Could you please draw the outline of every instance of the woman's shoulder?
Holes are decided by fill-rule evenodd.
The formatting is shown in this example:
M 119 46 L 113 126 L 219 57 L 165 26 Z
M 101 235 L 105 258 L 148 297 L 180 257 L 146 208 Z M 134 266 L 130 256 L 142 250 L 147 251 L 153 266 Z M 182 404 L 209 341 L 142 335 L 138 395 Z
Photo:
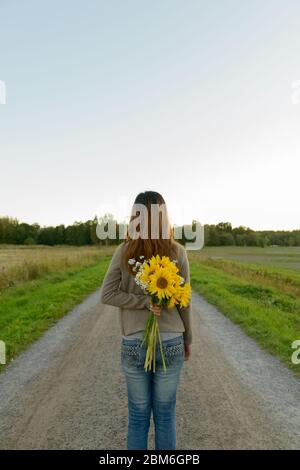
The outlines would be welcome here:
M 124 248 L 126 244 L 126 241 L 124 240 L 116 246 L 114 253 L 116 255 L 121 255 L 123 252 Z
M 181 254 L 185 252 L 186 251 L 184 246 L 181 243 L 174 239 L 173 242 L 178 252 L 179 253 Z
M 122 259 L 125 255 L 126 248 L 128 247 L 128 240 L 126 239 L 124 240 L 122 240 L 117 246 L 114 252 L 114 257 L 120 259 Z
M 184 246 L 180 243 L 174 239 L 173 241 L 176 248 L 176 249 L 178 256 L 178 261 L 181 262 L 185 259 L 187 255 L 186 254 L 186 250 Z

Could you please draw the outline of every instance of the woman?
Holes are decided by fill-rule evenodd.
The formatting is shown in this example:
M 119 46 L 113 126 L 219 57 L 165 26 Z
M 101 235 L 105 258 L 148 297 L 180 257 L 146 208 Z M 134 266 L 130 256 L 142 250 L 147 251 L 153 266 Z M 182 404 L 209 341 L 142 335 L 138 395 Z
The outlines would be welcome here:
M 147 449 L 151 414 L 152 409 L 155 429 L 155 449 L 176 449 L 176 417 L 175 413 L 177 388 L 184 360 L 188 360 L 191 354 L 192 332 L 191 303 L 185 308 L 174 307 L 170 309 L 152 304 L 148 295 L 135 283 L 134 276 L 129 260 L 143 256 L 147 259 L 156 254 L 168 256 L 177 260 L 180 275 L 190 283 L 189 265 L 187 255 L 183 246 L 174 240 L 173 232 L 168 218 L 164 199 L 158 192 L 147 191 L 137 195 L 135 200 L 128 229 L 136 228 L 138 235 L 130 236 L 127 230 L 127 239 L 119 245 L 115 251 L 103 281 L 101 292 L 101 302 L 119 307 L 119 319 L 122 333 L 121 352 L 121 366 L 126 380 L 128 396 L 128 418 L 127 449 Z M 162 360 L 158 341 L 156 351 L 156 371 L 145 371 L 144 366 L 146 349 L 142 343 L 143 335 L 150 309 L 156 315 L 163 346 L 167 370 L 163 370 Z M 164 214 L 155 220 L 154 215 L 164 207 Z M 158 230 L 153 238 L 153 227 L 157 224 Z M 137 215 L 135 210 L 139 208 Z M 152 234 L 147 236 L 141 234 Z

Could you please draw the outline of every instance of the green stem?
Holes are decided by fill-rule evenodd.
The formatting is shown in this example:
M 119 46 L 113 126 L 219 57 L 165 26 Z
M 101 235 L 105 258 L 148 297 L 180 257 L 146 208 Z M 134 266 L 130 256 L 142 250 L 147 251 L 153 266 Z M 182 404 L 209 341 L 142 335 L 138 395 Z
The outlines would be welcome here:
M 150 311 L 148 316 L 142 344 L 145 344 L 146 349 L 147 348 L 145 361 L 144 366 L 145 370 L 151 370 L 152 366 L 155 373 L 156 350 L 157 335 L 159 339 L 160 349 L 163 366 L 165 373 L 167 369 L 166 367 L 165 358 L 157 320 L 156 316 Z M 151 301 L 154 301 L 153 297 Z
M 160 350 L 162 359 L 163 367 L 166 373 L 167 368 L 166 367 L 164 354 L 163 350 L 162 343 L 159 331 L 159 328 L 158 330 L 158 334 L 160 346 Z

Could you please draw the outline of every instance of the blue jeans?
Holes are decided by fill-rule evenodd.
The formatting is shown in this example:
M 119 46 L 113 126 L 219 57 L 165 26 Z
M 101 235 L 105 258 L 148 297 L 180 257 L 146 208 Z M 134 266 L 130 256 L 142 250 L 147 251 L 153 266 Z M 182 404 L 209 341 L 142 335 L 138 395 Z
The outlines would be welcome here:
M 125 376 L 128 395 L 128 420 L 127 449 L 147 449 L 148 443 L 148 435 L 152 409 L 155 432 L 155 449 L 162 449 L 167 450 L 176 449 L 176 393 L 182 367 L 184 363 L 184 337 L 180 336 L 162 341 L 167 371 L 163 370 L 159 341 L 156 346 L 156 371 L 145 371 L 144 364 L 146 353 L 146 349 L 139 338 L 129 340 L 122 338 L 121 349 L 121 366 Z

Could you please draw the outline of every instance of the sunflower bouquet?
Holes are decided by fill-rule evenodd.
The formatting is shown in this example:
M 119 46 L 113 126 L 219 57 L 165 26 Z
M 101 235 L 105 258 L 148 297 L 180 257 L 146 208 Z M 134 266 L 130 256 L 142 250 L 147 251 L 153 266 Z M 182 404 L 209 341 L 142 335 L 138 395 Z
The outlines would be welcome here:
M 179 269 L 177 266 L 177 260 L 172 260 L 167 256 L 156 255 L 147 260 L 141 254 L 139 262 L 134 257 L 127 262 L 132 265 L 132 269 L 135 273 L 135 282 L 142 288 L 144 292 L 150 296 L 151 302 L 153 304 L 164 306 L 168 308 L 173 308 L 176 304 L 183 308 L 188 306 L 191 296 L 191 287 L 179 273 Z M 155 373 L 155 357 L 157 338 L 159 339 L 160 349 L 164 371 L 166 371 L 165 359 L 156 315 L 150 310 L 145 330 L 143 341 L 147 348 L 144 367 L 146 371 L 152 369 Z

